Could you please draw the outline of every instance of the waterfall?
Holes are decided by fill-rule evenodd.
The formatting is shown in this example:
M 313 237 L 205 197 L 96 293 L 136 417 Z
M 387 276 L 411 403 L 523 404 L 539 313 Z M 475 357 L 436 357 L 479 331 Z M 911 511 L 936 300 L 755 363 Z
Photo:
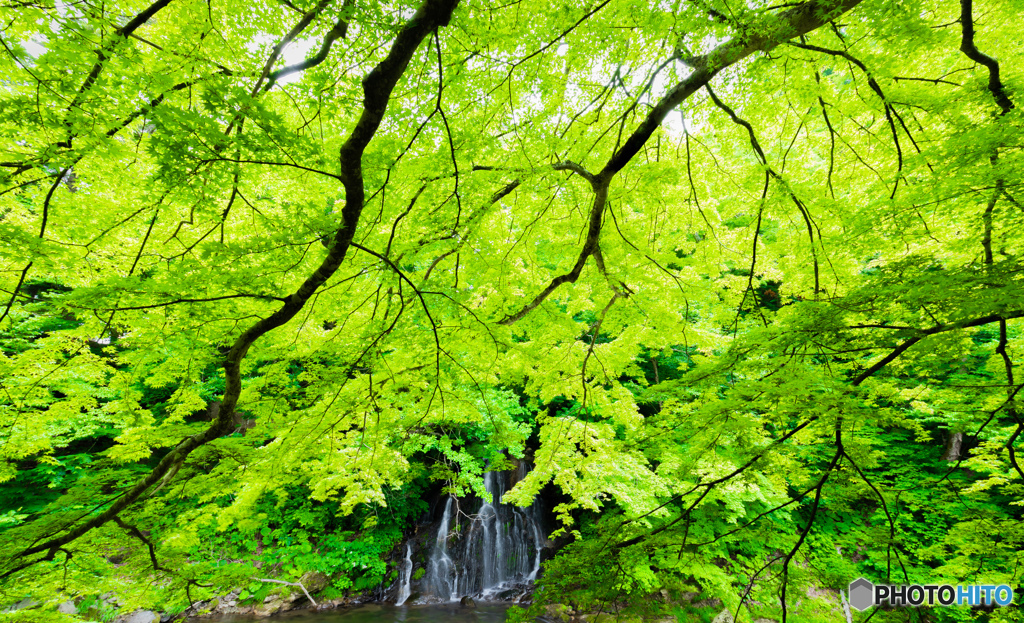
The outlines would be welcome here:
M 472 596 L 484 599 L 506 599 L 515 592 L 523 590 L 537 578 L 543 546 L 540 505 L 536 501 L 528 507 L 516 507 L 500 502 L 509 485 L 525 476 L 525 463 L 515 472 L 487 472 L 484 477 L 485 494 L 474 514 L 453 513 L 453 506 L 458 510 L 459 500 L 449 495 L 430 556 L 423 594 L 436 599 L 453 602 L 464 596 Z
M 411 558 L 411 545 L 407 541 L 405 547 L 406 552 L 402 568 L 400 574 L 400 588 L 397 600 L 395 605 L 403 605 L 409 597 L 411 593 L 410 585 L 413 565 Z
M 443 516 L 439 527 L 433 550 L 431 554 L 427 586 L 429 591 L 436 596 L 443 596 L 447 599 L 454 594 L 455 587 L 451 577 L 454 567 L 452 559 L 448 556 L 448 541 L 452 502 L 456 498 L 449 496 L 446 503 Z
M 543 548 L 543 541 L 538 527 L 536 522 L 530 522 L 534 538 L 535 558 L 534 567 L 528 575 L 526 579 L 530 582 L 535 581 L 540 567 L 541 552 Z M 536 502 L 531 506 L 536 506 Z

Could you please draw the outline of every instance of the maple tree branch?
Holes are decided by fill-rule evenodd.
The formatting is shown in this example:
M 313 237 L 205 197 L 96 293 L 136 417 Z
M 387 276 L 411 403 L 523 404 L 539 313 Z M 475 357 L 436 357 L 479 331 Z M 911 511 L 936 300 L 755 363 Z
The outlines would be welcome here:
M 767 175 L 777 181 L 796 206 L 802 217 L 808 233 L 813 264 L 815 297 L 820 291 L 820 269 L 817 250 L 815 243 L 813 221 L 804 203 L 800 200 L 781 176 L 768 162 L 751 124 L 737 115 L 734 110 L 717 97 L 709 84 L 703 85 L 716 107 L 724 111 L 733 122 L 744 127 L 747 131 L 751 145 L 765 169 L 766 181 L 765 189 L 762 194 L 762 202 L 766 196 L 767 190 Z M 760 228 L 761 218 L 761 210 L 759 210 L 758 230 Z M 752 286 L 753 272 L 753 263 L 750 277 Z M 754 257 L 756 261 L 756 234 Z
M 836 50 L 803 43 L 791 42 L 790 44 L 796 47 L 842 58 L 857 66 L 865 75 L 870 88 L 882 101 L 884 111 L 894 143 L 897 154 L 897 164 L 896 177 L 890 199 L 894 198 L 898 189 L 904 163 L 903 152 L 893 115 L 895 111 L 880 86 L 864 63 L 845 50 Z
M 548 286 L 517 312 L 512 313 L 500 320 L 497 324 L 509 325 L 519 321 L 536 308 L 552 293 L 560 286 L 565 283 L 575 283 L 581 274 L 587 260 L 597 249 L 608 191 L 608 183 L 595 178 L 591 183 L 594 188 L 595 195 L 588 222 L 587 234 L 582 248 L 571 270 L 552 279 Z
M 729 40 L 706 54 L 688 59 L 688 63 L 693 69 L 691 74 L 673 87 L 653 107 L 643 121 L 609 160 L 598 177 L 613 175 L 624 167 L 635 155 L 657 129 L 668 114 L 702 87 L 719 72 L 756 52 L 772 50 L 783 42 L 815 30 L 857 6 L 861 0 L 810 0 L 780 13 L 769 16 L 761 23 L 749 28 L 747 36 Z
M 989 75 L 988 88 L 1001 110 L 1001 114 L 1005 114 L 1015 107 L 1001 80 L 999 63 L 995 59 L 979 50 L 976 45 L 974 39 L 976 33 L 972 13 L 972 0 L 961 0 L 961 14 L 960 19 L 962 30 L 962 39 L 960 49 L 971 60 L 986 67 Z
M 91 309 L 107 311 L 129 311 L 150 309 L 186 303 L 199 303 L 212 302 L 231 299 L 248 298 L 262 300 L 288 301 L 283 297 L 267 295 L 239 293 L 239 294 L 226 295 L 206 298 L 181 298 L 164 302 L 144 305 L 105 308 L 99 307 L 80 307 L 84 309 Z
M 619 530 L 630 521 L 635 521 L 646 517 L 693 492 L 701 488 L 706 489 L 680 516 L 668 523 L 653 530 L 646 535 L 641 535 L 613 545 L 612 549 L 618 550 L 639 543 L 643 540 L 666 530 L 688 516 L 689 514 L 703 498 L 707 496 L 714 487 L 738 476 L 765 456 L 768 452 L 777 447 L 820 418 L 817 416 L 812 416 L 795 427 L 779 438 L 774 440 L 759 453 L 728 474 L 707 482 L 699 482 L 686 492 L 674 496 L 661 505 L 631 520 L 623 521 L 619 526 Z
M 727 41 L 706 54 L 688 59 L 687 63 L 694 69 L 691 74 L 673 87 L 654 105 L 640 124 L 613 154 L 599 173 L 588 179 L 595 192 L 595 199 L 591 210 L 587 235 L 576 262 L 568 272 L 553 278 L 547 286 L 526 305 L 500 320 L 498 324 L 509 325 L 515 323 L 535 309 L 560 286 L 566 283 L 575 283 L 587 261 L 597 247 L 608 188 L 613 177 L 632 160 L 659 127 L 668 114 L 710 81 L 717 73 L 758 51 L 769 51 L 789 39 L 803 35 L 824 25 L 858 5 L 861 0 L 810 0 L 793 8 L 770 16 L 761 23 L 747 30 L 745 36 Z M 564 167 L 582 175 L 582 167 Z
M 313 20 L 321 14 L 326 7 L 330 4 L 331 0 L 320 0 L 315 6 L 304 13 L 299 21 L 292 28 L 274 47 L 265 63 L 261 74 L 251 89 L 250 95 L 254 96 L 262 90 L 266 91 L 273 85 L 273 81 L 267 80 L 271 75 L 272 68 L 282 54 L 287 45 L 309 27 Z M 263 88 L 266 80 L 268 84 Z
M 971 320 L 953 323 L 917 330 L 919 335 L 906 339 L 895 347 L 887 355 L 856 377 L 852 383 L 854 387 L 859 386 L 871 376 L 896 359 L 911 347 L 926 337 L 954 330 L 980 326 L 991 323 L 1024 317 L 1024 309 L 1000 314 L 992 314 Z
M 685 493 L 676 495 L 658 507 L 637 518 L 642 518 L 681 499 L 690 493 L 700 488 L 705 488 L 704 492 L 677 518 L 644 535 L 640 535 L 612 545 L 612 549 L 616 550 L 633 545 L 664 531 L 688 517 L 691 510 L 710 492 L 712 488 L 737 476 L 762 458 L 769 451 L 818 419 L 816 416 L 805 421 L 782 437 L 776 440 L 761 452 L 727 475 L 705 483 L 699 483 Z M 855 387 L 892 361 L 923 338 L 931 335 L 963 328 L 980 326 L 1007 319 L 1024 317 L 1024 311 L 1017 311 L 999 315 L 994 314 L 971 320 L 928 328 L 920 331 L 922 335 L 909 338 L 896 347 L 892 352 L 856 378 L 851 384 Z M 837 428 L 837 440 L 839 453 L 833 460 L 833 467 L 840 454 L 846 455 Z M 824 480 L 831 471 L 831 466 L 821 481 L 814 488 L 820 493 L 819 487 L 824 485 Z M 1024 425 L 1011 439 L 1011 444 L 1024 429 Z M 813 521 L 808 523 L 808 531 Z M 620 528 L 628 522 L 623 521 Z M 793 552 L 800 546 L 799 542 Z M 881 495 L 876 489 L 876 494 Z
M 103 70 L 105 63 L 108 58 L 107 54 L 112 52 L 117 44 L 127 40 L 135 31 L 149 20 L 158 12 L 167 6 L 173 0 L 157 0 L 123 26 L 115 30 L 115 37 L 105 46 L 96 51 L 98 58 L 68 108 L 69 112 L 80 105 L 82 99 L 96 81 Z M 66 119 L 65 124 L 68 129 L 68 135 L 64 141 L 57 143 L 58 146 L 71 149 L 74 136 L 71 130 L 71 122 Z
M 276 166 L 293 168 L 325 176 L 336 180 L 340 180 L 340 176 L 325 171 L 293 163 L 232 158 L 218 157 L 216 158 L 207 158 L 198 160 L 198 164 L 207 164 L 215 162 L 225 162 L 237 164 L 253 164 L 267 166 Z
M 53 196 L 60 183 L 64 180 L 69 168 L 65 168 L 56 175 L 55 179 L 43 201 L 41 222 L 38 237 L 41 241 L 44 237 L 48 222 L 49 214 L 49 210 Z M 29 271 L 35 262 L 30 261 L 21 272 L 19 279 L 3 312 L 0 316 L 0 324 L 7 317 L 16 299 Z
M 150 559 L 154 570 L 168 571 L 159 565 L 156 555 L 154 546 L 150 540 L 146 537 L 138 527 L 130 525 L 125 522 L 119 517 L 114 516 L 113 520 L 117 525 L 143 542 L 147 546 Z
M 915 77 L 893 76 L 893 81 L 898 82 L 901 80 L 908 81 L 914 81 L 929 82 L 933 84 L 945 84 L 958 87 L 962 86 L 961 84 L 939 78 L 935 79 Z
M 338 39 L 343 39 L 347 36 L 348 22 L 344 15 L 335 24 L 325 37 L 317 54 L 302 61 L 271 72 L 267 78 L 267 83 L 262 90 L 267 91 L 274 86 L 279 79 L 288 75 L 306 70 L 321 64 L 328 56 L 334 42 Z M 341 9 L 344 14 L 353 4 L 353 0 L 346 0 Z
M 383 262 L 405 282 L 411 287 L 418 298 L 425 313 L 431 325 L 436 349 L 439 354 L 441 352 L 441 348 L 437 325 L 427 305 L 422 292 L 389 258 L 357 243 L 351 242 L 351 246 L 366 253 L 375 257 Z

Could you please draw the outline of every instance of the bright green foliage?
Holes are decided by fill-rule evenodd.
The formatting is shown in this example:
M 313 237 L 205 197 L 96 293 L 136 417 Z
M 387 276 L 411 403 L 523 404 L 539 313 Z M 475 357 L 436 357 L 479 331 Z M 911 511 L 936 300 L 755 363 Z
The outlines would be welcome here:
M 1020 409 L 1024 255 L 1021 1 L 863 0 L 535 3 L 171 0 L 63 4 L 42 0 L 4 6 L 0 76 L 0 540 L 3 601 L 117 591 L 124 604 L 181 611 L 192 601 L 242 586 L 253 601 L 276 589 L 253 578 L 328 572 L 333 594 L 370 588 L 390 576 L 384 560 L 422 514 L 429 494 L 482 492 L 483 472 L 529 457 L 535 468 L 506 498 L 522 503 L 545 493 L 570 544 L 546 568 L 539 600 L 646 614 L 688 611 L 687 592 L 720 600 L 741 617 L 836 620 L 826 594 L 860 575 L 876 580 L 1021 584 L 1024 410 Z M 933 620 L 1014 620 L 1019 611 L 931 610 Z M 894 610 L 875 620 L 903 620 L 909 611 Z

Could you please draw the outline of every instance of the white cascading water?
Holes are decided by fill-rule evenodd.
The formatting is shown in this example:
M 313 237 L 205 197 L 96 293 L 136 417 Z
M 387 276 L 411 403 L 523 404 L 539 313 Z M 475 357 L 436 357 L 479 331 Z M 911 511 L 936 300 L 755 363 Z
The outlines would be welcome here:
M 536 521 L 530 521 L 529 524 L 532 530 L 534 539 L 535 555 L 534 567 L 528 575 L 527 577 L 527 581 L 531 582 L 535 581 L 540 568 L 541 554 L 543 547 L 543 540 L 538 526 Z
M 507 484 L 514 477 L 518 480 L 525 476 L 527 466 L 523 462 L 516 472 L 486 472 L 484 481 L 487 494 L 476 513 L 468 517 L 468 522 L 452 516 L 452 506 L 458 507 L 458 500 L 448 497 L 430 558 L 424 592 L 426 596 L 446 601 L 455 601 L 467 595 L 485 599 L 500 598 L 504 592 L 528 585 L 537 578 L 543 544 L 540 526 L 540 508 L 536 502 L 528 507 L 517 507 L 500 503 Z
M 400 574 L 400 585 L 398 597 L 396 601 L 396 605 L 403 605 L 409 597 L 411 593 L 411 586 L 410 588 L 413 564 L 411 558 L 411 546 L 408 541 L 405 546 L 406 551 L 405 556 Z
M 436 596 L 443 596 L 447 598 L 452 592 L 452 583 L 449 579 L 454 568 L 453 561 L 449 556 L 447 543 L 449 534 L 449 528 L 451 516 L 451 509 L 454 497 L 449 495 L 446 503 L 444 513 L 440 524 L 429 564 L 429 569 L 427 581 L 428 590 Z

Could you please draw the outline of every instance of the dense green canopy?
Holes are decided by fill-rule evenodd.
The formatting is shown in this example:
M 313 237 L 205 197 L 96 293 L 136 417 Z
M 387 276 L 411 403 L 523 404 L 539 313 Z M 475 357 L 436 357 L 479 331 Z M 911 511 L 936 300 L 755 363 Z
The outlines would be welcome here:
M 282 508 L 311 514 L 303 529 L 338 520 L 359 533 L 383 522 L 395 529 L 365 556 L 376 564 L 422 510 L 412 501 L 433 482 L 457 492 L 482 489 L 481 471 L 530 452 L 535 468 L 508 497 L 523 504 L 554 482 L 561 530 L 575 542 L 548 566 L 546 596 L 581 604 L 632 603 L 660 590 L 704 590 L 740 613 L 742 600 L 768 604 L 785 620 L 797 585 L 843 586 L 860 574 L 880 580 L 1021 582 L 1024 415 L 1018 405 L 1024 302 L 1020 0 L 943 2 L 912 0 L 498 2 L 219 0 L 93 1 L 3 0 L 0 63 L 0 462 L 5 596 L 78 591 L 111 574 L 110 549 L 131 539 L 131 573 L 169 602 L 252 573 L 239 563 L 227 580 L 210 539 L 255 551 L 284 540 Z

